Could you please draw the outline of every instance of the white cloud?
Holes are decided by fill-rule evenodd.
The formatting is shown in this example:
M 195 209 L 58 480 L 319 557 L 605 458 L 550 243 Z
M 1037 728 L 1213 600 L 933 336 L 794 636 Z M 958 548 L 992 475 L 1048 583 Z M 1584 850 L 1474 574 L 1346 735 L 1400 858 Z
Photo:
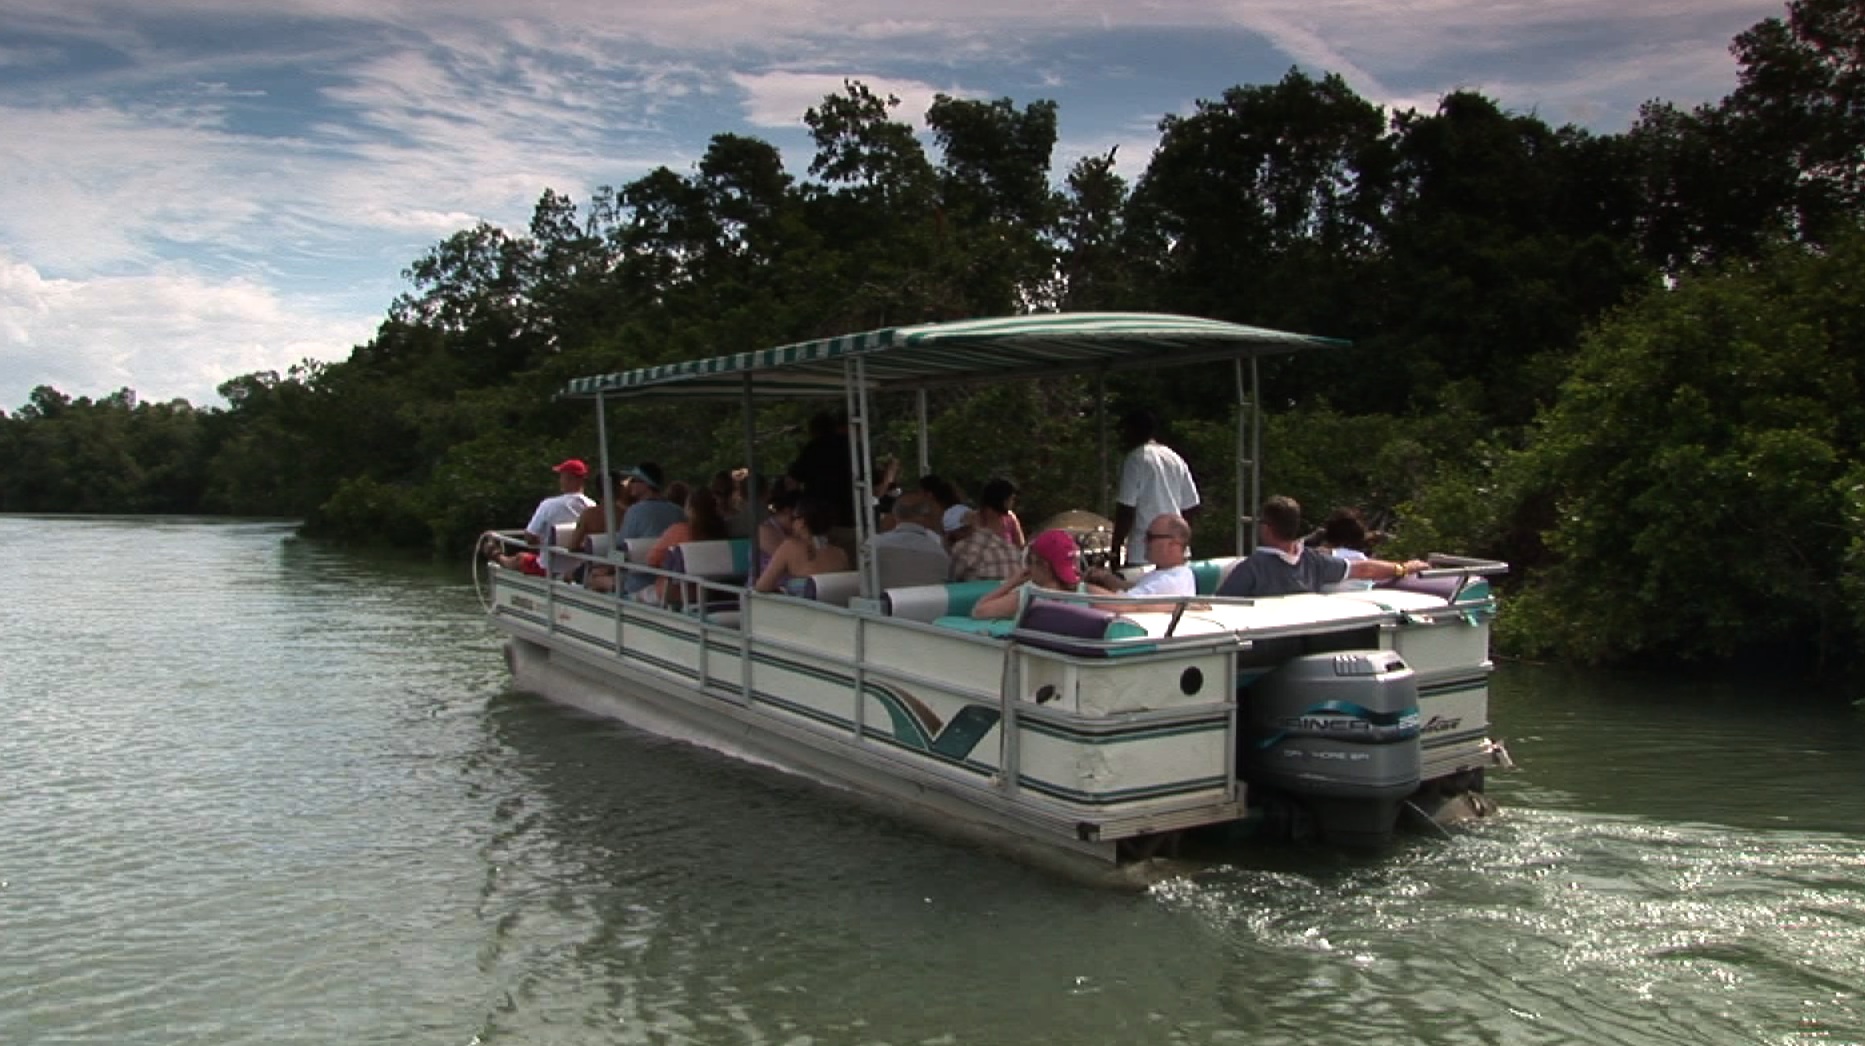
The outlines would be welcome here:
M 939 88 L 922 82 L 868 73 L 825 73 L 776 70 L 757 74 L 735 73 L 730 77 L 745 93 L 744 111 L 747 122 L 755 126 L 773 128 L 796 128 L 802 126 L 802 113 L 821 103 L 825 96 L 842 93 L 846 80 L 860 81 L 877 96 L 898 98 L 901 103 L 894 111 L 894 118 L 918 129 L 924 129 L 924 115 L 939 92 L 954 97 L 971 97 L 978 93 L 954 87 Z
M 802 113 L 852 78 L 904 100 L 896 115 L 919 128 L 935 94 L 996 96 L 1040 86 L 1062 96 L 1058 178 L 1077 159 L 1118 145 L 1120 174 L 1135 179 L 1157 141 L 1158 102 L 1125 102 L 1109 53 L 1151 75 L 1165 58 L 1121 53 L 1123 40 L 1162 30 L 1195 31 L 1227 45 L 1260 36 L 1283 58 L 1256 80 L 1275 80 L 1290 62 L 1339 74 L 1372 102 L 1431 111 L 1448 90 L 1478 89 L 1509 109 L 1615 131 L 1647 97 L 1711 102 L 1734 86 L 1729 37 L 1782 7 L 1778 0 L 1508 0 L 1484 5 L 1458 0 L 1053 0 L 1040 6 L 989 0 L 879 0 L 857 12 L 823 0 L 559 0 L 529 8 L 495 0 L 0 0 L 0 74 L 8 74 L 0 130 L 0 406 L 12 406 L 41 381 L 93 396 L 129 383 L 146 397 L 203 397 L 230 375 L 343 353 L 367 335 L 395 289 L 393 275 L 438 238 L 482 220 L 519 227 L 546 186 L 583 201 L 598 184 L 619 184 L 663 164 L 682 171 L 739 118 L 756 128 L 800 133 Z M 205 15 L 254 36 L 233 46 L 197 47 L 186 30 Z M 1114 97 L 1083 127 L 1066 94 L 1086 89 Z M 1186 84 L 1184 98 L 1214 95 L 1230 82 Z M 267 18 L 290 20 L 291 32 L 263 33 Z
M 48 279 L 32 266 L 0 253 L 0 406 L 10 410 L 23 403 L 33 386 L 50 383 L 69 395 L 102 396 L 128 385 L 147 401 L 185 397 L 198 406 L 218 402 L 214 389 L 230 377 L 258 370 L 282 370 L 303 359 L 339 360 L 372 334 L 379 318 L 326 311 L 304 299 L 287 300 L 267 287 L 242 279 L 216 283 L 182 271 L 84 280 Z

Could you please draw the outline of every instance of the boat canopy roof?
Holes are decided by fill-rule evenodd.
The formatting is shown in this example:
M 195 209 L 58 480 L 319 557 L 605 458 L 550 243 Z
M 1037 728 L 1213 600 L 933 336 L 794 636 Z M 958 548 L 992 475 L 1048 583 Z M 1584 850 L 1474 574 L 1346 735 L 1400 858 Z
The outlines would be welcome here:
M 753 351 L 573 379 L 559 395 L 565 399 L 646 395 L 700 398 L 772 397 L 844 396 L 850 365 L 858 359 L 869 391 L 907 391 L 930 387 L 1084 372 L 1153 368 L 1347 345 L 1345 341 L 1191 317 L 1145 313 L 1050 313 L 897 327 Z

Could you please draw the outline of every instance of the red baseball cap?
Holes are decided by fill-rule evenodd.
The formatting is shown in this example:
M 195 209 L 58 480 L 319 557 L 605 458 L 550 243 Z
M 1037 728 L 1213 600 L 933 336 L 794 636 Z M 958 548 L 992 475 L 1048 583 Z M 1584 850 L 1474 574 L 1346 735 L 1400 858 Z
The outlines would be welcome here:
M 566 473 L 582 478 L 586 478 L 589 471 L 587 466 L 581 459 L 568 459 L 553 467 L 553 472 Z
M 1068 532 L 1059 529 L 1045 531 L 1035 537 L 1029 544 L 1029 552 L 1044 560 L 1052 569 L 1063 584 L 1073 587 L 1081 581 L 1078 564 L 1079 548 L 1075 540 Z

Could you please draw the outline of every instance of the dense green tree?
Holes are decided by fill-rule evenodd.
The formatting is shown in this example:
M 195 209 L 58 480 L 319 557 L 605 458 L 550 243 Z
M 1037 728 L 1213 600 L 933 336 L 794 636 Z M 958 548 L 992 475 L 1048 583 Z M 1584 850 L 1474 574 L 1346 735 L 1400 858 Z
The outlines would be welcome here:
M 1060 204 L 1056 234 L 1058 257 L 1054 284 L 1038 298 L 1061 311 L 1100 311 L 1124 309 L 1133 298 L 1125 215 L 1130 192 L 1126 181 L 1115 171 L 1116 150 L 1110 149 L 1108 154 L 1081 158 L 1070 170 Z
M 1724 103 L 1733 127 L 1752 155 L 1772 161 L 1771 176 L 1763 183 L 1779 194 L 1794 234 L 1817 243 L 1850 233 L 1865 205 L 1865 9 L 1854 0 L 1792 0 L 1785 19 L 1768 18 L 1737 37 L 1732 48 L 1741 66 L 1739 87 Z
M 1700 659 L 1792 655 L 1829 658 L 1856 624 L 1846 586 L 1861 580 L 1851 523 L 1865 447 L 1865 238 L 1854 237 L 1823 253 L 1783 247 L 1758 264 L 1732 264 L 1641 300 L 1587 338 L 1555 405 L 1536 425 L 1530 444 L 1505 470 L 1513 499 L 1547 498 L 1556 509 L 1547 541 L 1557 560 L 1536 573 L 1514 610 L 1511 630 L 1525 648 L 1617 662 L 1642 657 Z

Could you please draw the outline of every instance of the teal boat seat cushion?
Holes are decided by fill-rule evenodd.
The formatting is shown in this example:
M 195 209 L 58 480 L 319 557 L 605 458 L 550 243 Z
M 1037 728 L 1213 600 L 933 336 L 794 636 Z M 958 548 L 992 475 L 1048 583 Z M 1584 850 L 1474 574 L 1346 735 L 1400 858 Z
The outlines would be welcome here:
M 1009 619 L 976 619 L 966 615 L 944 615 L 934 619 L 932 623 L 937 626 L 970 634 L 990 636 L 1000 638 L 1008 636 L 1014 627 L 1014 622 Z

